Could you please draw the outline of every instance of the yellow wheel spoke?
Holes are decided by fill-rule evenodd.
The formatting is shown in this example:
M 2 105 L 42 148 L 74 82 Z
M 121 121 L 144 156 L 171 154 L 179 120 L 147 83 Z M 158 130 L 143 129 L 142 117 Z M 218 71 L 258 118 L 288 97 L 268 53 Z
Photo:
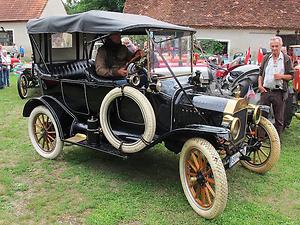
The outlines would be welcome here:
M 38 116 L 37 119 L 41 125 L 43 127 L 44 127 L 43 124 L 43 123 L 40 118 L 40 116 Z
M 51 136 L 47 136 L 47 138 L 50 148 L 51 146 L 51 150 L 52 150 L 54 146 L 52 142 L 49 137 Z
M 269 145 L 262 145 L 262 147 L 267 148 L 271 148 L 271 146 Z
M 261 151 L 263 155 L 267 158 L 268 158 L 268 155 L 261 149 L 259 149 L 260 153 Z
M 193 165 L 191 161 L 187 160 L 189 161 L 187 161 L 191 168 L 196 172 L 197 172 L 197 168 Z
M 201 201 L 204 206 L 206 205 L 206 199 L 205 201 L 206 197 L 205 191 L 203 187 L 201 187 Z
M 208 182 L 205 184 L 207 188 L 210 192 L 213 197 L 215 197 L 215 192 L 214 191 Z
M 203 173 L 204 176 L 206 176 L 210 174 L 211 174 L 212 170 L 211 167 L 210 169 L 204 172 Z
M 46 141 L 46 147 L 49 152 L 50 148 L 49 143 L 47 137 L 45 141 Z
M 259 152 L 257 152 L 257 155 L 260 162 L 261 164 L 263 161 L 261 159 Z
M 206 207 L 203 202 L 199 199 L 195 199 L 196 201 L 201 207 L 206 208 Z
M 205 189 L 206 196 L 210 207 L 212 204 L 211 198 L 207 187 L 203 188 Z
M 43 127 L 41 124 L 35 123 L 35 126 L 40 128 L 44 128 Z
M 49 132 L 47 136 L 48 137 L 50 141 L 50 138 L 52 142 L 53 141 L 56 139 L 54 138 L 50 135 L 49 136 Z
M 197 173 L 196 173 L 189 171 L 189 175 L 191 176 L 195 176 L 193 177 L 197 176 Z
M 200 171 L 201 170 L 203 166 L 202 162 L 203 164 L 202 159 L 202 155 L 199 151 L 198 154 L 198 159 L 197 157 L 198 162 Z
M 50 121 L 51 122 L 47 124 L 49 124 L 46 130 L 48 131 L 53 125 L 54 124 Z
M 194 152 L 192 152 L 191 155 L 192 157 L 197 170 L 199 170 L 200 166 L 198 162 L 197 157 L 196 157 Z
M 201 187 L 198 187 L 195 193 L 195 194 L 196 197 L 194 198 L 198 198 L 201 192 Z M 197 186 L 199 186 L 198 184 Z
M 254 153 L 253 160 L 254 165 L 256 162 L 256 151 L 252 152 Z
M 42 148 L 44 149 L 45 147 L 45 138 L 43 138 Z
M 43 137 L 43 136 L 42 134 L 41 137 L 38 137 L 40 138 L 36 141 L 39 143 Z
M 207 182 L 212 183 L 210 184 L 215 184 L 215 183 L 214 179 L 210 178 L 206 178 Z
M 202 167 L 202 171 L 205 172 L 206 170 L 206 168 L 207 164 L 206 166 L 207 162 L 205 157 L 203 160 L 202 158 L 202 164 L 203 162 Z

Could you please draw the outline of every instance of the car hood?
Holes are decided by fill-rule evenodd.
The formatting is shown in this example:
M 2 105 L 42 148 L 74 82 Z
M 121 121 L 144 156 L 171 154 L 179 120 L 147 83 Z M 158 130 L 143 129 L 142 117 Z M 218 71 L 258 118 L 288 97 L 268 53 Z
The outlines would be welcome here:
M 225 98 L 217 96 L 203 95 L 192 96 L 192 101 L 195 107 L 203 109 L 212 110 L 210 111 L 224 112 L 225 109 L 230 99 Z

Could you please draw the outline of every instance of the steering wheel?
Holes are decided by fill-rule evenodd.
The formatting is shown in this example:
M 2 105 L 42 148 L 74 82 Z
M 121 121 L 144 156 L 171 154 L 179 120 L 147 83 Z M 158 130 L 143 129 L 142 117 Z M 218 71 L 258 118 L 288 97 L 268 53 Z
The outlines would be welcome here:
M 129 61 L 126 63 L 125 69 L 127 69 L 130 64 L 135 62 L 139 60 L 144 57 L 145 57 L 145 55 L 143 56 L 139 55 L 141 54 L 136 54 L 140 51 L 142 50 L 139 50 L 135 52 L 136 55 Z

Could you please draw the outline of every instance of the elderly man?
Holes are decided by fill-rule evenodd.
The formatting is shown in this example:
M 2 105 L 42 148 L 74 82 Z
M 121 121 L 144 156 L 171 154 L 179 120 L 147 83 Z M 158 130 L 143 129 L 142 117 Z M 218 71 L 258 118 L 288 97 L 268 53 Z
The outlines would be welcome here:
M 275 36 L 270 39 L 270 43 L 271 53 L 264 55 L 263 61 L 261 65 L 260 70 L 258 81 L 258 87 L 261 93 L 261 104 L 270 106 L 272 105 L 274 113 L 275 121 L 275 128 L 280 136 L 282 132 L 284 127 L 284 116 L 285 100 L 287 99 L 288 95 L 287 91 L 288 87 L 288 81 L 293 79 L 293 70 L 292 63 L 288 55 L 280 51 L 283 43 L 280 36 Z

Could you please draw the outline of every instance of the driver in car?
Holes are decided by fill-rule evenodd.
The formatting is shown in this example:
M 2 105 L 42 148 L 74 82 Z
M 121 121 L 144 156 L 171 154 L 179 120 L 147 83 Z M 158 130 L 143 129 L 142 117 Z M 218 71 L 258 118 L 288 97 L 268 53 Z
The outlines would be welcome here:
M 115 33 L 117 34 L 113 34 L 106 38 L 104 45 L 99 48 L 96 56 L 95 67 L 97 75 L 104 77 L 110 78 L 119 77 L 123 77 L 127 76 L 127 69 L 128 63 L 134 58 L 143 57 L 144 54 L 142 50 L 138 50 L 134 53 L 128 50 L 126 46 L 121 43 L 121 37 L 120 33 Z

